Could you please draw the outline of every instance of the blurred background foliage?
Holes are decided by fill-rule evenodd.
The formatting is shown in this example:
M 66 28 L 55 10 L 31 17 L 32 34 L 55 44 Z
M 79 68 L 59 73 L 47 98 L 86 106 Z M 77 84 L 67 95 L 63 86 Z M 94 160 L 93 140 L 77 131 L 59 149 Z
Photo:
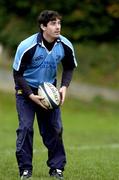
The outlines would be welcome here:
M 72 41 L 76 50 L 77 58 L 79 62 L 79 67 L 77 71 L 77 79 L 89 80 L 94 83 L 102 83 L 110 85 L 114 87 L 119 85 L 119 70 L 118 72 L 119 64 L 119 56 L 118 52 L 119 44 L 119 0 L 56 0 L 58 1 L 53 0 L 41 1 L 37 0 L 31 1 L 33 0 L 0 0 L 0 42 L 11 54 L 13 56 L 20 41 L 39 30 L 37 26 L 37 18 L 40 12 L 45 9 L 51 9 L 59 11 L 63 17 L 62 26 L 62 34 L 64 35 Z
M 115 41 L 119 40 L 119 4 L 118 0 L 81 0 L 83 1 L 77 0 L 56 0 L 58 1 L 52 0 L 42 1 L 36 0 L 32 1 L 32 0 L 26 1 L 28 0 L 9 0 L 3 1 L 1 0 L 0 5 L 0 27 L 1 31 L 0 36 L 0 41 L 5 45 L 10 47 L 14 49 L 22 39 L 31 34 L 37 31 L 36 25 L 37 21 L 37 17 L 40 12 L 45 9 L 51 9 L 59 11 L 63 16 L 63 22 L 62 33 L 75 42 L 82 41 L 92 40 L 100 42 L 101 41 Z

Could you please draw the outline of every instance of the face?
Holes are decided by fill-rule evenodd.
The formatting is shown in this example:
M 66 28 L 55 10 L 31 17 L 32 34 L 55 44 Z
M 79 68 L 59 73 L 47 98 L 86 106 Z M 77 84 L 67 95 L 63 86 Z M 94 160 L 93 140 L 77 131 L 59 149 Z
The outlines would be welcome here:
M 41 27 L 43 31 L 43 35 L 45 39 L 49 41 L 53 41 L 57 38 L 59 37 L 61 29 L 61 23 L 60 19 L 55 19 L 57 20 L 49 21 L 47 25 L 48 26 L 44 26 L 42 25 Z

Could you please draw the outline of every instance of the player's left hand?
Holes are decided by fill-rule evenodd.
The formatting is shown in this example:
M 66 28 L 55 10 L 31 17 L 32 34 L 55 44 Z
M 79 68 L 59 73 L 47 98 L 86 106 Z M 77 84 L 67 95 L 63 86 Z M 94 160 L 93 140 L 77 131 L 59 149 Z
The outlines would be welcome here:
M 67 88 L 66 86 L 62 86 L 59 91 L 61 99 L 61 105 L 63 105 L 65 99 Z

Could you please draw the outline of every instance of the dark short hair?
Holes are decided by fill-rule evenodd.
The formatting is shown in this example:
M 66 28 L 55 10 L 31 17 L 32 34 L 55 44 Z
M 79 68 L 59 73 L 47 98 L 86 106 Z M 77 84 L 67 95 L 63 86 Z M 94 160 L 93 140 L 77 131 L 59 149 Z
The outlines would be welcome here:
M 38 17 L 38 25 L 40 29 L 40 25 L 43 24 L 45 26 L 47 26 L 47 23 L 50 21 L 56 20 L 56 18 L 60 19 L 61 21 L 62 17 L 57 11 L 49 10 L 46 10 L 42 11 Z

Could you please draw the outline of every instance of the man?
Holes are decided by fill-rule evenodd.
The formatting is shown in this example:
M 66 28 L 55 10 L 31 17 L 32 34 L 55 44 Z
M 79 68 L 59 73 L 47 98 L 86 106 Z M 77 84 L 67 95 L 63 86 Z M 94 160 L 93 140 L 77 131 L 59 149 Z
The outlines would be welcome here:
M 44 145 L 48 148 L 48 157 L 47 164 L 49 168 L 49 174 L 54 177 L 58 179 L 63 179 L 63 173 L 66 162 L 66 158 L 65 151 L 62 138 L 62 131 L 63 131 L 61 119 L 60 108 L 55 109 L 51 110 L 47 110 L 47 107 L 43 106 L 41 102 L 41 97 L 39 97 L 37 93 L 38 89 L 38 86 L 44 82 L 50 82 L 56 86 L 56 80 L 57 66 L 61 61 L 63 68 L 61 86 L 59 90 L 61 97 L 61 105 L 63 104 L 65 99 L 67 87 L 69 86 L 72 76 L 73 71 L 77 64 L 75 59 L 73 47 L 69 40 L 67 40 L 64 36 L 60 35 L 61 27 L 61 17 L 58 12 L 49 10 L 44 10 L 39 14 L 38 20 L 40 31 L 21 42 L 17 49 L 13 65 L 13 74 L 15 83 L 16 95 L 16 105 L 18 114 L 19 124 L 17 131 L 16 152 L 16 156 L 18 164 L 21 179 L 26 179 L 31 177 L 33 168 L 32 164 L 33 152 L 33 129 L 34 117 L 36 113 L 39 130 L 43 140 Z

